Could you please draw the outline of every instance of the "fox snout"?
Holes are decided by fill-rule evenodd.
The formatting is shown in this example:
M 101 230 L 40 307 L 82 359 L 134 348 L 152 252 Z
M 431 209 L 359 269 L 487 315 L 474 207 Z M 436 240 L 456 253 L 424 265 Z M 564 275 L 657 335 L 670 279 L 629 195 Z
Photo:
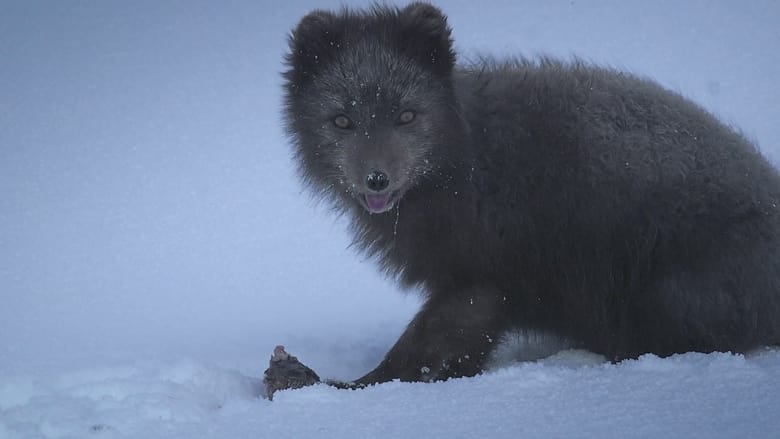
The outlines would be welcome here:
M 388 175 L 384 172 L 380 170 L 375 170 L 368 173 L 366 177 L 365 182 L 366 188 L 370 191 L 379 193 L 387 189 L 390 183 L 390 179 Z

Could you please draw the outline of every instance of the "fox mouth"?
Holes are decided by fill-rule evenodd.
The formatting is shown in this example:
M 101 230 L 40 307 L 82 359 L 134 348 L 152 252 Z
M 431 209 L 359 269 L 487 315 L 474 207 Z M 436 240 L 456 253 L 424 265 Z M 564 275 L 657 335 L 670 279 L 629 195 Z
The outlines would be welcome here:
M 396 191 L 391 193 L 391 192 L 379 194 L 364 194 L 359 197 L 359 199 L 364 208 L 371 214 L 377 214 L 386 212 L 392 208 L 397 200 L 398 191 Z

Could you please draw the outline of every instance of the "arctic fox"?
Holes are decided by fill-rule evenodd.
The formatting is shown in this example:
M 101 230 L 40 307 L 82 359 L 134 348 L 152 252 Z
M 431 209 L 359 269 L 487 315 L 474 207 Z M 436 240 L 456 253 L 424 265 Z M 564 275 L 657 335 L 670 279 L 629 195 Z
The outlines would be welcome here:
M 739 351 L 780 343 L 780 179 L 777 172 L 748 140 L 693 103 L 647 79 L 583 62 L 517 58 L 457 66 L 446 16 L 431 4 L 413 3 L 403 8 L 376 6 L 368 10 L 316 11 L 305 16 L 291 35 L 285 80 L 285 119 L 304 182 L 351 218 L 355 244 L 404 285 L 421 287 L 426 302 L 379 366 L 355 382 L 363 385 L 391 380 L 426 381 L 479 374 L 499 335 L 514 328 L 549 332 L 616 361 L 651 352 L 662 356 L 689 351 Z

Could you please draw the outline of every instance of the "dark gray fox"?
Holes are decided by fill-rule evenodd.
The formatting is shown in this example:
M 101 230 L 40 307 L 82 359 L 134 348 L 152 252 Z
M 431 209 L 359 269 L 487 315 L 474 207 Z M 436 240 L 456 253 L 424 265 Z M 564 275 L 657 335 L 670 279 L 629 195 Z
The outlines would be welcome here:
M 697 105 L 647 79 L 578 61 L 539 59 L 484 60 L 456 67 L 450 29 L 441 10 L 426 3 L 413 3 L 403 8 L 376 6 L 367 10 L 316 11 L 305 16 L 291 35 L 285 75 L 285 120 L 304 183 L 350 217 L 356 245 L 405 286 L 420 286 L 427 301 L 378 367 L 355 382 L 363 385 L 391 380 L 424 381 L 479 374 L 499 335 L 513 328 L 550 332 L 615 361 L 649 352 L 662 356 L 691 351 L 743 351 L 780 342 L 780 177 L 752 143 Z

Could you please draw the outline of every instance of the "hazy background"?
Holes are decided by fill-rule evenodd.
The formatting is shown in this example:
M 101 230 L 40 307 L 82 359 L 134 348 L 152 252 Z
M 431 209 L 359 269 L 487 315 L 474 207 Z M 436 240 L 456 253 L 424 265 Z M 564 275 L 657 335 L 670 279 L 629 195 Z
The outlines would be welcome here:
M 241 352 L 262 360 L 274 345 L 306 338 L 349 340 L 345 350 L 371 339 L 371 362 L 392 340 L 416 309 L 416 299 L 396 294 L 394 285 L 375 274 L 373 266 L 350 250 L 344 220 L 335 219 L 324 205 L 316 206 L 298 184 L 280 120 L 282 58 L 288 32 L 309 9 L 338 7 L 342 2 L 293 0 L 283 2 L 121 1 L 0 1 L 0 370 L 51 368 L 51 364 L 102 362 L 137 356 L 193 355 L 228 358 Z M 453 25 L 457 50 L 466 57 L 477 53 L 576 56 L 646 75 L 694 99 L 726 121 L 740 127 L 776 164 L 780 159 L 780 55 L 780 4 L 775 1 L 623 1 L 609 2 L 563 1 L 438 1 Z

